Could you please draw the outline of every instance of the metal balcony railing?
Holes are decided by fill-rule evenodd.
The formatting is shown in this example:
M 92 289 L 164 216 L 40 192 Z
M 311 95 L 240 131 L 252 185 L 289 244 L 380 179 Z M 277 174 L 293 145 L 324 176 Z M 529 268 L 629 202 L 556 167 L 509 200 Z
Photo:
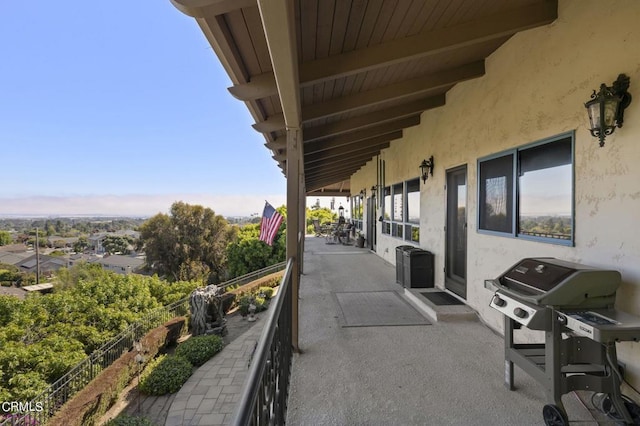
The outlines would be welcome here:
M 277 425 L 285 423 L 287 402 L 291 372 L 292 356 L 292 283 L 294 258 L 289 258 L 278 292 L 269 309 L 265 325 L 253 355 L 245 387 L 233 418 L 231 425 Z
M 143 337 L 148 331 L 161 325 L 176 317 L 186 315 L 189 310 L 189 296 L 161 308 L 151 311 L 140 320 L 130 325 L 110 341 L 95 351 L 50 386 L 38 396 L 24 405 L 25 410 L 20 413 L 14 413 L 0 414 L 0 426 L 11 425 L 30 426 L 43 425 L 68 401 L 81 390 L 103 370 L 132 348 L 134 343 Z M 225 288 L 235 285 L 242 285 L 286 268 L 286 261 L 276 264 L 230 280 L 218 285 Z

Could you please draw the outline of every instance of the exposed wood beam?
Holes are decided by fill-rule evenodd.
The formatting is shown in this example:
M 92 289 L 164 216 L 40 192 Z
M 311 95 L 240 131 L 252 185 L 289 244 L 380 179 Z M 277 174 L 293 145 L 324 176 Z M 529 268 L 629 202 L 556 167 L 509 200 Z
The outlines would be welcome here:
M 420 124 L 420 115 L 412 116 L 374 126 L 326 139 L 309 142 L 304 144 L 306 153 L 311 153 L 328 149 L 370 138 L 403 130 L 403 129 Z M 401 133 L 399 137 L 390 137 L 389 140 L 401 137 Z
M 323 190 L 324 187 L 320 187 L 305 193 L 309 197 L 317 196 L 315 197 L 326 196 L 350 196 L 351 192 L 350 190 L 343 190 L 345 191 L 328 189 L 329 190 Z
M 348 172 L 352 173 L 354 169 L 357 170 L 368 162 L 369 162 L 371 157 L 364 158 L 360 158 L 359 160 L 344 164 L 339 167 L 332 168 L 331 170 L 324 170 L 309 174 L 304 176 L 307 181 L 313 181 L 326 178 L 333 177 L 344 172 Z
M 457 83 L 484 75 L 484 61 L 478 61 L 469 64 L 425 76 L 404 81 L 368 91 L 333 99 L 319 104 L 306 105 L 302 111 L 302 121 L 308 123 L 312 121 L 379 104 L 410 96 L 414 96 L 419 93 L 446 89 Z M 253 128 L 261 133 L 274 132 L 285 128 L 283 114 L 276 114 L 261 122 L 253 124 Z M 438 94 L 424 100 L 432 108 L 444 105 L 444 95 Z M 392 107 L 384 111 L 392 111 Z M 317 134 L 313 137 L 318 138 Z
M 308 127 L 304 127 L 304 139 L 305 143 L 329 137 L 383 123 L 389 121 L 421 113 L 426 110 L 438 107 L 445 105 L 445 95 L 437 95 L 399 105 L 348 119 L 332 122 L 322 126 Z
M 272 141 L 268 141 L 264 144 L 268 149 L 275 150 L 286 149 L 286 137 L 279 137 Z
M 311 190 L 316 191 L 320 190 L 323 188 L 327 186 L 331 186 L 335 184 L 336 182 L 335 180 L 334 182 L 324 183 L 313 183 L 312 185 L 313 189 Z M 351 196 L 351 191 L 347 192 L 335 194 L 335 196 Z M 315 192 L 310 196 L 317 196 L 322 195 L 322 193 Z M 325 195 L 329 197 L 329 194 Z
M 360 164 L 362 165 L 356 165 L 339 173 L 329 176 L 323 177 L 316 179 L 307 179 L 306 184 L 308 188 L 316 188 L 329 185 L 332 185 L 342 181 L 350 179 L 351 176 L 362 167 L 365 163 Z
M 525 30 L 548 24 L 557 19 L 557 0 L 543 0 L 533 4 L 484 17 L 455 26 L 422 33 L 370 47 L 307 62 L 300 65 L 300 86 L 305 87 L 322 82 L 401 62 L 442 53 L 447 51 L 504 37 Z M 254 100 L 250 94 L 268 93 L 270 96 L 276 93 L 275 80 L 266 73 L 259 80 L 262 87 L 258 90 L 238 86 L 252 86 L 251 82 L 237 84 L 233 91 L 240 93 L 246 93 L 250 96 L 240 100 Z M 265 89 L 265 82 L 270 80 L 271 89 Z
M 419 117 L 412 117 L 409 119 L 405 119 L 390 126 L 383 125 L 357 132 L 354 132 L 331 139 L 313 142 L 305 145 L 305 159 L 311 155 L 339 148 L 345 148 L 343 152 L 350 152 L 356 150 L 359 145 L 363 146 L 380 145 L 401 138 L 403 134 L 401 130 L 392 130 L 396 128 L 402 129 L 411 125 L 419 124 Z M 286 156 L 286 146 L 279 148 L 274 148 L 274 154 L 273 158 L 279 161 Z M 351 145 L 357 145 L 352 148 Z M 386 133 L 378 134 L 385 131 Z
M 228 88 L 228 91 L 237 99 L 245 101 L 263 99 L 272 96 L 277 95 L 277 88 L 275 78 L 273 72 L 268 72 L 252 77 L 248 83 L 232 86 Z
M 315 142 L 313 142 L 313 145 L 305 146 L 305 153 L 309 155 L 345 146 L 365 140 L 369 141 L 370 144 L 378 144 L 402 138 L 402 130 L 398 130 L 392 132 L 372 135 L 368 135 L 363 132 L 359 136 L 355 136 L 351 139 L 347 139 L 346 135 L 330 140 L 326 140 Z
M 350 180 L 350 178 L 353 174 L 359 170 L 361 166 L 355 166 L 350 169 L 334 175 L 321 178 L 317 179 L 308 179 L 305 183 L 307 187 L 313 187 L 315 188 L 324 186 L 333 185 L 346 180 Z
M 286 125 L 285 123 L 284 114 L 280 113 L 267 118 L 266 120 L 257 122 L 251 126 L 258 132 L 263 133 L 273 132 L 285 129 Z
M 321 174 L 324 172 L 329 172 L 347 165 L 359 162 L 377 155 L 376 151 L 367 153 L 354 155 L 337 160 L 325 160 L 322 162 L 312 163 L 305 167 L 305 174 L 311 176 L 317 174 Z
M 173 5 L 184 14 L 196 18 L 202 18 L 207 13 L 214 15 L 220 15 L 242 8 L 256 5 L 256 0 L 170 0 Z
M 482 76 L 485 72 L 484 61 L 477 61 L 459 67 L 412 79 L 399 82 L 375 89 L 351 95 L 333 99 L 322 103 L 308 105 L 304 107 L 302 118 L 303 122 L 308 122 L 356 110 L 431 91 L 448 89 L 457 83 Z
M 516 32 L 551 23 L 557 18 L 557 1 L 544 0 L 533 4 L 488 16 L 482 17 L 477 20 L 446 28 L 439 29 L 361 49 L 300 64 L 300 78 L 303 86 L 322 82 L 409 60 L 441 53 L 456 48 L 464 47 L 515 34 Z
M 294 23 L 295 17 L 293 2 L 288 0 L 258 0 L 258 7 L 272 64 L 286 128 L 286 166 L 287 188 L 287 226 L 293 231 L 286 235 L 286 257 L 295 259 L 292 272 L 291 293 L 291 344 L 295 352 L 299 352 L 298 335 L 299 300 L 298 293 L 302 258 L 298 241 L 298 233 L 301 228 L 299 218 L 303 216 L 299 209 L 304 209 L 304 201 L 299 199 L 305 191 L 301 184 L 304 180 L 304 168 L 302 160 L 304 152 L 302 133 L 301 111 L 296 42 L 297 36 Z
M 289 128 L 300 129 L 302 125 L 297 50 L 295 41 L 297 37 L 294 24 L 293 2 L 286 0 L 258 0 L 258 6 L 263 24 L 264 32 L 273 68 L 278 94 L 282 108 L 285 125 Z
M 386 149 L 390 146 L 390 142 L 387 140 L 385 141 L 371 142 L 371 140 L 363 140 L 363 141 L 356 143 L 343 146 L 336 148 L 315 153 L 307 155 L 305 155 L 304 161 L 306 165 L 332 158 L 340 158 L 362 153 L 366 151 Z

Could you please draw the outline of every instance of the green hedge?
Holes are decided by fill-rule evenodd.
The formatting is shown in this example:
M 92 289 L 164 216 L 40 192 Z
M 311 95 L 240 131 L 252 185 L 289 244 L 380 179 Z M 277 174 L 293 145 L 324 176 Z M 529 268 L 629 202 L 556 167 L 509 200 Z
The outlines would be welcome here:
M 175 355 L 186 358 L 193 366 L 201 366 L 212 357 L 223 349 L 224 345 L 222 338 L 216 335 L 212 335 L 208 336 L 199 336 L 193 337 L 180 344 L 175 351 Z
M 96 424 L 103 415 L 117 400 L 121 392 L 138 373 L 139 366 L 135 359 L 136 351 L 129 351 L 123 355 L 112 364 L 101 372 L 98 376 L 66 403 L 47 424 L 51 426 L 80 426 Z M 141 339 L 142 345 L 146 349 L 145 360 L 151 360 L 156 355 L 161 347 L 176 343 L 169 340 L 179 335 L 177 331 L 184 329 L 185 317 L 178 317 L 157 328 L 153 329 Z
M 142 374 L 138 388 L 145 394 L 158 396 L 167 394 L 177 392 L 188 379 L 191 375 L 193 371 L 193 366 L 186 358 L 179 356 L 173 356 L 161 355 L 149 363 Z

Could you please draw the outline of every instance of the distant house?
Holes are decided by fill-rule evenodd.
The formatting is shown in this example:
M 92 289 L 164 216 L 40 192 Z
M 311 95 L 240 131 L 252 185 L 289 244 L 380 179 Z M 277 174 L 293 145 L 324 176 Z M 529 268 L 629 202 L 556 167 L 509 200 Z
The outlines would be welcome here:
M 96 261 L 100 259 L 99 258 L 98 256 L 91 254 L 77 253 L 71 255 L 67 257 L 69 267 L 71 267 L 80 263 L 91 263 Z
M 33 255 L 31 253 L 24 253 L 4 252 L 0 252 L 0 263 L 12 265 L 15 265 Z
M 50 256 L 41 254 L 39 257 L 39 269 L 41 275 L 50 275 L 61 268 L 70 266 L 66 258 Z M 30 256 L 15 264 L 22 272 L 36 273 L 38 268 L 38 255 L 32 254 Z
M 96 254 L 105 254 L 104 241 L 107 236 L 128 237 L 134 240 L 139 238 L 140 234 L 138 231 L 130 230 L 118 230 L 120 231 L 105 233 L 107 232 L 98 233 L 90 236 L 87 240 L 89 249 L 93 251 Z M 129 249 L 132 250 L 133 246 L 129 245 Z
M 139 273 L 142 269 L 145 263 L 145 260 L 139 257 L 126 256 L 122 255 L 112 255 L 106 257 L 97 259 L 95 262 L 101 264 L 104 269 L 120 274 L 126 275 L 132 273 Z
M 20 243 L 16 244 L 11 244 L 3 246 L 0 246 L 0 253 L 25 253 L 28 249 L 28 248 L 25 244 L 21 244 Z
M 59 248 L 67 247 L 71 247 L 80 239 L 77 237 L 70 237 L 52 236 L 48 236 L 47 239 L 49 246 Z
M 89 248 L 96 254 L 100 254 L 104 253 L 104 249 L 103 244 L 104 240 L 108 233 L 99 233 L 90 236 L 87 240 Z

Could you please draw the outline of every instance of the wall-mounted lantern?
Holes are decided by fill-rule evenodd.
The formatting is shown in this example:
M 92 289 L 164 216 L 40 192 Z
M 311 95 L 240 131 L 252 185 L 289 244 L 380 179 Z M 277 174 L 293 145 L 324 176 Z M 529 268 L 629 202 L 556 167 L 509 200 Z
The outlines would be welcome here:
M 361 199 L 364 199 L 366 196 L 366 189 L 362 189 L 359 194 Z
M 604 146 L 605 137 L 612 134 L 616 127 L 622 127 L 623 123 L 624 109 L 631 103 L 631 95 L 627 92 L 630 82 L 630 78 L 624 74 L 620 74 L 610 87 L 602 83 L 598 93 L 594 90 L 590 100 L 584 104 L 588 111 L 590 126 L 590 131 L 593 136 L 598 138 L 600 147 Z
M 374 196 L 375 198 L 377 188 L 376 188 L 375 184 L 374 186 L 372 186 L 370 190 L 373 198 Z
M 433 177 L 434 160 L 433 156 L 430 156 L 429 159 L 424 159 L 421 163 L 419 167 L 421 171 L 421 177 L 424 184 L 428 178 L 429 173 Z
M 344 218 L 344 210 L 345 210 L 343 206 L 341 204 L 338 209 L 339 215 L 340 218 Z

